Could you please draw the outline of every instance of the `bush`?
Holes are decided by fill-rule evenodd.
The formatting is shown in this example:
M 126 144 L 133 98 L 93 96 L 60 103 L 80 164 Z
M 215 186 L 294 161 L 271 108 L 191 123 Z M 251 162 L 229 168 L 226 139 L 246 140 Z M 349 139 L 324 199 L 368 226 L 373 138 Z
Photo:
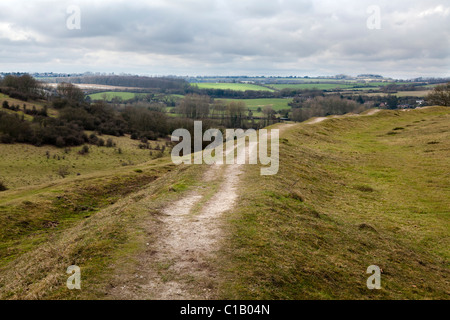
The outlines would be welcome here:
M 108 138 L 106 143 L 106 147 L 110 148 L 115 146 L 115 144 L 111 138 Z
M 55 145 L 57 146 L 55 147 L 61 148 L 65 146 L 65 143 L 64 138 L 63 138 L 60 136 L 59 135 L 56 139 Z
M 63 178 L 64 178 L 68 175 L 69 175 L 70 171 L 69 173 L 69 167 L 67 166 L 62 166 L 58 168 L 57 173 L 57 174 Z
M 79 154 L 84 155 L 89 153 L 89 147 L 86 145 L 85 144 L 79 152 Z
M 105 141 L 101 138 L 99 138 L 97 142 L 97 146 L 102 147 L 105 145 Z
M 0 192 L 3 191 L 9 190 L 8 189 L 2 180 L 0 180 Z

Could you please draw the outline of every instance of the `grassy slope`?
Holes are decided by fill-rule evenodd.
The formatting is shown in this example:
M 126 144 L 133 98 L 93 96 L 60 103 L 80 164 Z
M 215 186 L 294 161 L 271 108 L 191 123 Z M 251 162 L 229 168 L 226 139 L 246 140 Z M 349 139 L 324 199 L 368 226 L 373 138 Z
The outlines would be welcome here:
M 107 171 L 115 168 L 119 168 L 123 166 L 143 163 L 150 160 L 160 152 L 153 149 L 151 156 L 149 150 L 138 148 L 140 141 L 130 139 L 129 136 L 119 137 L 104 135 L 98 137 L 106 140 L 110 137 L 116 144 L 116 148 L 99 147 L 90 145 L 90 152 L 86 155 L 79 155 L 78 152 L 82 147 L 70 148 L 70 151 L 66 153 L 65 149 L 57 148 L 53 146 L 47 146 L 37 147 L 25 144 L 12 144 L 10 145 L 0 144 L 0 152 L 2 156 L 0 163 L 0 177 L 5 183 L 8 188 L 17 188 L 51 182 L 61 179 L 57 172 L 60 167 L 67 166 L 69 169 L 69 176 L 74 176 L 79 173 L 83 175 L 95 172 Z M 151 148 L 162 147 L 165 141 L 150 141 Z M 47 150 L 50 154 L 50 158 L 48 160 L 46 154 Z M 118 153 L 119 147 L 123 153 Z
M 450 140 L 448 127 L 450 112 L 449 108 L 432 108 L 405 112 L 383 111 L 374 116 L 333 119 L 314 125 L 300 124 L 282 134 L 280 148 L 280 171 L 276 176 L 260 177 L 258 167 L 247 166 L 239 207 L 229 219 L 229 241 L 224 244 L 222 264 L 224 279 L 221 289 L 222 297 L 236 299 L 406 299 L 449 298 L 449 222 L 450 194 L 448 177 Z M 374 263 L 382 268 L 381 290 L 368 291 L 366 268 Z
M 13 190 L 2 192 L 0 200 L 0 299 L 105 299 L 109 290 L 117 281 L 117 275 L 128 275 L 135 266 L 135 257 L 147 249 L 146 243 L 153 243 L 159 227 L 158 215 L 160 207 L 177 197 L 193 183 L 200 167 L 175 167 L 168 158 L 161 158 L 138 166 L 117 168 L 80 177 L 73 177 L 58 182 L 22 190 L 18 193 Z M 65 287 L 68 276 L 65 271 L 69 265 L 77 265 L 81 268 L 82 290 L 69 290 Z M 120 270 L 116 270 L 115 265 L 121 265 Z
M 5 112 L 12 113 L 17 113 L 15 112 L 7 109 L 1 108 L 1 103 L 2 105 L 3 101 L 8 101 L 8 102 L 10 106 L 14 105 L 16 106 L 20 106 L 20 109 L 23 110 L 23 105 L 27 105 L 26 106 L 28 110 L 32 110 L 34 105 L 37 110 L 41 110 L 46 104 L 49 105 L 46 101 L 43 100 L 39 101 L 29 101 L 25 102 L 21 100 L 13 98 L 11 98 L 7 95 L 0 93 L 0 110 Z M 54 117 L 58 115 L 57 111 L 49 107 L 48 112 L 49 116 Z M 26 115 L 25 114 L 25 118 L 28 120 L 32 120 L 32 116 Z M 22 112 L 24 111 L 21 111 L 17 112 L 20 116 L 25 113 Z

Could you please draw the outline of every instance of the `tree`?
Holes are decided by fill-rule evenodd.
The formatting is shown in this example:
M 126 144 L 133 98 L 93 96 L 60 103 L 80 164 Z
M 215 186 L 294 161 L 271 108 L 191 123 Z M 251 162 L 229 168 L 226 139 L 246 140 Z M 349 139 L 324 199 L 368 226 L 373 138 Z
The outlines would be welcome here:
M 388 95 L 387 100 L 388 109 L 396 109 L 398 105 L 398 100 L 397 96 L 393 95 Z
M 230 126 L 234 128 L 241 128 L 242 126 L 242 121 L 245 115 L 246 106 L 244 102 L 240 101 L 233 101 L 228 104 L 227 109 L 229 115 L 230 121 Z
M 70 83 L 63 83 L 65 82 L 58 84 L 57 89 L 58 94 L 63 97 L 71 101 L 78 102 L 83 102 L 84 100 L 84 95 L 83 91 L 74 85 Z
M 200 119 L 205 118 L 209 115 L 209 111 L 210 97 L 208 96 L 202 96 L 195 94 L 190 94 L 185 96 L 180 103 L 179 108 L 181 113 L 182 113 L 187 117 L 193 119 Z
M 264 117 L 267 121 L 267 124 L 270 124 L 270 121 L 273 120 L 274 117 L 276 113 L 270 105 L 265 105 L 267 106 L 264 106 L 262 111 L 264 115 Z
M 430 94 L 429 93 L 426 99 L 430 102 L 429 103 L 433 105 L 446 106 L 450 106 L 450 82 L 446 83 L 448 84 L 440 85 L 436 86 Z
M 4 77 L 2 84 L 7 87 L 13 88 L 22 93 L 27 94 L 36 94 L 39 87 L 39 82 L 36 80 L 31 76 L 27 74 L 24 75 L 20 76 L 8 75 Z
M 363 111 L 365 107 L 352 100 L 343 99 L 338 96 L 333 96 L 323 97 L 319 96 L 312 99 L 302 102 L 301 107 L 294 108 L 292 112 L 292 117 L 294 121 L 304 121 L 312 117 L 316 117 L 317 116 L 321 117 L 331 115 L 339 115 L 351 112 L 355 112 L 355 113 Z

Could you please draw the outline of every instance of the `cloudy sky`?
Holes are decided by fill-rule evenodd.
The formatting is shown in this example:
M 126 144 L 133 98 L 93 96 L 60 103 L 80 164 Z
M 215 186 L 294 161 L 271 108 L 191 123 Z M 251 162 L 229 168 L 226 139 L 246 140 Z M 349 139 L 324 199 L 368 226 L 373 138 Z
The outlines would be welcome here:
M 143 1 L 56 0 L 0 0 L 0 71 L 53 72 L 120 72 L 151 75 L 322 75 L 374 73 L 396 78 L 410 78 L 422 76 L 450 77 L 450 2 L 446 0 L 387 0 L 352 1 L 330 0 L 152 0 Z

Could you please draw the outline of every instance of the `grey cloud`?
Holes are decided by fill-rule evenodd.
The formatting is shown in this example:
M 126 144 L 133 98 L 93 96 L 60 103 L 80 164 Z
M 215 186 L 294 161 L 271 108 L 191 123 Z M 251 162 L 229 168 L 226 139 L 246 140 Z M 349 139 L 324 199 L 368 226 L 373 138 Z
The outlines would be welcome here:
M 96 0 L 62 1 L 38 0 L 34 1 L 6 1 L 0 3 L 0 70 L 9 71 L 26 68 L 32 71 L 65 69 L 69 72 L 92 70 L 97 71 L 122 71 L 169 74 L 215 74 L 223 72 L 241 74 L 319 74 L 324 71 L 330 74 L 371 72 L 394 76 L 448 76 L 450 38 L 447 26 L 450 18 L 450 5 L 434 0 L 425 2 L 419 1 L 312 1 L 280 0 L 263 1 L 249 0 L 206 0 L 100 1 Z M 367 7 L 376 3 L 381 7 L 382 30 L 370 30 L 366 27 Z M 81 30 L 66 29 L 67 7 L 73 4 L 81 8 Z M 6 24 L 15 31 L 8 34 Z

